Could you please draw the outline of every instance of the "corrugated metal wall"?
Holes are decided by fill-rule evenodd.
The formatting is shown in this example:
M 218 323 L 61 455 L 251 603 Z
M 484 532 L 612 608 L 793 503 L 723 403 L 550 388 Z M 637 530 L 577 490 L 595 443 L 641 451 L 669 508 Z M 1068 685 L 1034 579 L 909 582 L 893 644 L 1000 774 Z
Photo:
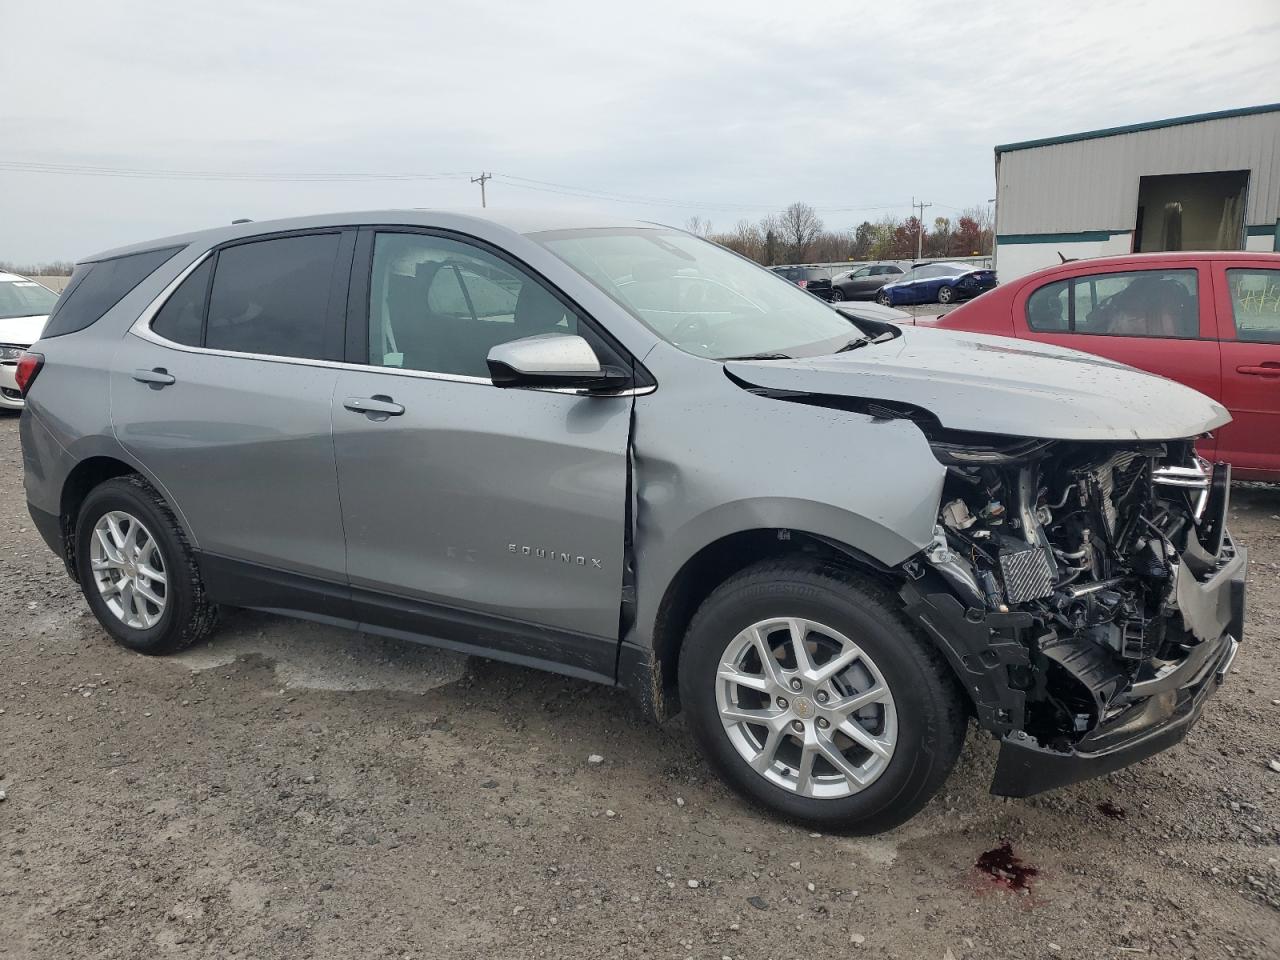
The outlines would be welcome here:
M 1250 169 L 1245 224 L 1273 224 L 1280 216 L 1280 111 L 1219 119 L 1005 152 L 998 156 L 997 205 L 998 232 L 1002 235 L 1134 229 L 1141 176 Z

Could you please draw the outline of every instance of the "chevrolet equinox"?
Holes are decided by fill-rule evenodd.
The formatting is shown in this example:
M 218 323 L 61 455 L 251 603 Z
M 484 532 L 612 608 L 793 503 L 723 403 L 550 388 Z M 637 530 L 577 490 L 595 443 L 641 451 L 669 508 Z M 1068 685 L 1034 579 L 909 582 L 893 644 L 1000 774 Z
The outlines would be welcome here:
M 171 653 L 210 635 L 220 604 L 269 610 L 622 686 L 659 720 L 682 709 L 709 763 L 740 793 L 785 817 L 831 829 L 874 833 L 909 819 L 940 787 L 957 758 L 970 716 L 1000 742 L 992 792 L 1021 797 L 1128 765 L 1180 741 L 1224 676 L 1242 638 L 1246 553 L 1225 530 L 1230 472 L 1197 456 L 1196 440 L 1230 419 L 1223 407 L 1191 389 L 1101 358 L 1036 343 L 895 325 L 832 308 L 773 273 L 697 237 L 656 225 L 542 213 L 487 216 L 401 210 L 240 224 L 110 251 L 80 262 L 39 341 L 17 362 L 26 491 L 32 517 L 112 639 L 143 654 Z

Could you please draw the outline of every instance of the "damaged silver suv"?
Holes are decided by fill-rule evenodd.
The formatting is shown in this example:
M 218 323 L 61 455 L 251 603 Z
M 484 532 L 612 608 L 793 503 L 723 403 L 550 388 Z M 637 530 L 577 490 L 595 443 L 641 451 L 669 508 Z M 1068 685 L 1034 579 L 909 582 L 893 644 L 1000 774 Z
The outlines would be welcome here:
M 909 819 L 938 790 L 957 758 L 970 716 L 1002 744 L 992 790 L 1019 797 L 1116 769 L 1178 742 L 1226 673 L 1243 634 L 1245 553 L 1226 532 L 1229 471 L 1196 456 L 1195 440 L 1229 420 L 1223 407 L 1186 387 L 1095 357 L 1027 342 L 896 326 L 855 310 L 841 313 L 770 272 L 689 234 L 659 226 L 538 213 L 497 217 L 398 211 L 241 224 L 104 253 L 81 262 L 39 342 L 19 361 L 26 488 L 31 515 L 112 638 L 141 653 L 169 653 L 208 636 L 222 604 L 276 611 L 622 686 L 658 719 L 682 709 L 709 762 L 743 795 L 787 817 L 832 829 L 874 833 Z

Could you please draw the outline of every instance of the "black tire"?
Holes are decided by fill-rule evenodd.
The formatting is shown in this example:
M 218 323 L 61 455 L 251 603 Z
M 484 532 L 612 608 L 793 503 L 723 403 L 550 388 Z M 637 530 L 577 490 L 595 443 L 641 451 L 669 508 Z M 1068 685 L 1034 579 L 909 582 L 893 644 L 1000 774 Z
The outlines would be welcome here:
M 164 499 L 139 475 L 127 475 L 106 481 L 89 492 L 80 509 L 75 528 L 75 564 L 83 594 L 102 627 L 118 643 L 135 651 L 155 655 L 175 653 L 204 638 L 215 626 L 218 607 L 208 600 L 194 557 L 184 533 Z M 130 626 L 113 613 L 96 585 L 91 564 L 91 540 L 97 522 L 110 511 L 122 511 L 136 517 L 153 536 L 166 575 L 165 604 L 158 621 L 148 629 Z
M 842 302 L 845 298 L 842 291 L 838 288 L 833 287 L 832 289 L 830 298 L 832 302 Z
M 875 298 L 877 303 L 883 306 L 890 306 L 889 295 L 883 291 L 879 291 Z
M 938 295 L 938 303 L 944 305 L 953 303 L 955 299 L 955 291 L 951 286 L 945 285 L 939 288 Z
M 679 661 L 679 693 L 693 733 L 708 760 L 728 784 L 747 799 L 789 819 L 827 831 L 868 835 L 887 830 L 908 820 L 942 787 L 959 754 L 968 725 L 961 692 L 952 673 L 931 642 L 906 621 L 897 598 L 878 584 L 855 573 L 811 560 L 785 559 L 755 564 L 724 582 L 699 608 L 689 628 Z M 717 671 L 727 646 L 744 628 L 762 620 L 785 616 L 810 618 L 852 637 L 876 663 L 897 704 L 898 739 L 895 751 L 880 776 L 861 791 L 839 798 L 815 800 L 774 784 L 752 769 L 731 743 L 720 718 L 716 700 Z

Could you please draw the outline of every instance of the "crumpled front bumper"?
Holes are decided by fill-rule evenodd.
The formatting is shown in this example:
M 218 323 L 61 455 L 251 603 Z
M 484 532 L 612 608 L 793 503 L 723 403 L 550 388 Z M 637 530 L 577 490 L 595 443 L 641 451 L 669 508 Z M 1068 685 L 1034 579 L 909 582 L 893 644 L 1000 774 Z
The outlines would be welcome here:
M 1247 552 L 1233 543 L 1234 555 L 1205 582 L 1192 581 L 1188 587 L 1180 586 L 1179 603 L 1198 620 L 1197 627 L 1213 626 L 1213 639 L 1202 640 L 1177 663 L 1136 684 L 1127 695 L 1128 707 L 1065 750 L 1046 747 L 1019 730 L 1004 735 L 990 792 L 1001 796 L 1023 797 L 1115 771 L 1167 749 L 1183 739 L 1208 700 L 1224 680 L 1243 637 Z

